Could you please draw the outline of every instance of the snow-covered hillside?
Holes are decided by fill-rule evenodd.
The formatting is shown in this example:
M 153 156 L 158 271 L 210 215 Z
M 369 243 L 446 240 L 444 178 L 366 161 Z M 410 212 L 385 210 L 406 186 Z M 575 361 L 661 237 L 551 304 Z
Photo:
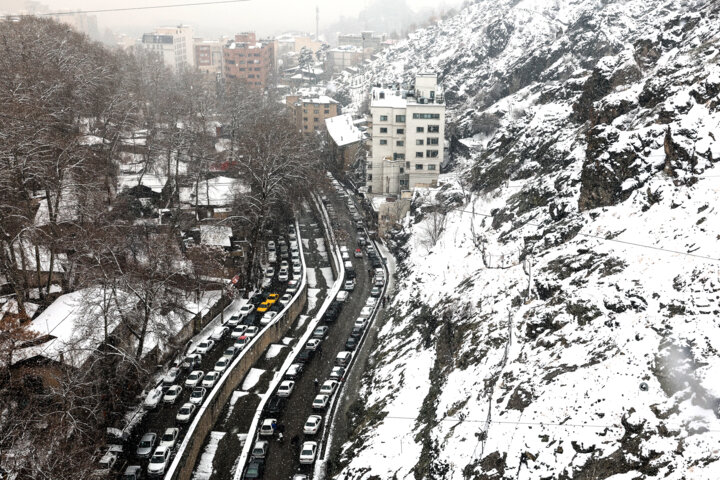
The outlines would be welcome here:
M 720 479 L 720 252 L 720 169 L 720 1 L 480 0 L 445 22 L 416 33 L 375 60 L 363 77 L 347 78 L 340 88 L 353 92 L 358 101 L 369 84 L 410 79 L 417 70 L 441 71 L 450 113 L 454 170 L 442 176 L 443 188 L 416 193 L 411 216 L 392 242 L 399 259 L 398 289 L 365 376 L 359 408 L 352 408 L 351 431 L 336 464 L 337 478 L 608 479 Z M 439 225 L 444 232 L 433 241 Z

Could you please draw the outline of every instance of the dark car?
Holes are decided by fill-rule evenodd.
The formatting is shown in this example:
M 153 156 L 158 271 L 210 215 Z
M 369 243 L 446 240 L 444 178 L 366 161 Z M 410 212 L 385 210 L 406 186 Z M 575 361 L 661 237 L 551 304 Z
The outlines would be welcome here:
M 357 345 L 357 340 L 356 338 L 351 336 L 352 337 L 349 337 L 345 344 L 345 349 L 350 351 L 354 351 Z
M 253 459 L 248 465 L 244 478 L 247 479 L 255 479 L 262 478 L 263 473 L 264 469 L 264 462 L 260 459 Z
M 296 356 L 296 361 L 300 363 L 307 363 L 314 355 L 314 351 L 308 349 L 304 349 Z
M 353 328 L 350 335 L 353 338 L 358 338 L 362 335 L 363 331 L 364 330 L 360 327 L 353 327 Z
M 242 325 L 251 326 L 255 324 L 255 319 L 256 321 L 257 316 L 256 312 L 251 312 L 253 313 L 250 313 L 242 319 L 241 323 Z
M 373 268 L 377 268 L 382 267 L 382 264 L 378 258 L 373 258 L 372 260 L 372 264 Z
M 338 309 L 335 305 L 331 304 L 326 311 L 322 319 L 326 322 L 332 322 L 336 320 L 339 313 Z
M 273 395 L 265 406 L 263 411 L 266 416 L 272 416 L 279 413 L 283 411 L 286 402 L 285 398 L 279 397 L 277 395 Z

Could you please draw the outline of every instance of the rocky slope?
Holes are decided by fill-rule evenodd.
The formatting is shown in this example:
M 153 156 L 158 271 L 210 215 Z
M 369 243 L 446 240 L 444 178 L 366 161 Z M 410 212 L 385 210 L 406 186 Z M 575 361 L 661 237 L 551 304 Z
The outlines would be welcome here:
M 417 70 L 441 71 L 448 101 L 454 170 L 442 176 L 444 185 L 436 191 L 416 192 L 410 217 L 391 243 L 400 261 L 398 288 L 349 424 L 354 427 L 333 468 L 337 478 L 383 478 L 562 479 L 719 478 L 720 332 L 720 219 L 718 214 L 720 135 L 720 3 L 711 1 L 609 0 L 481 0 L 444 22 L 415 34 L 377 59 L 362 76 L 345 78 L 339 85 L 360 103 L 365 88 L 374 83 L 410 79 Z

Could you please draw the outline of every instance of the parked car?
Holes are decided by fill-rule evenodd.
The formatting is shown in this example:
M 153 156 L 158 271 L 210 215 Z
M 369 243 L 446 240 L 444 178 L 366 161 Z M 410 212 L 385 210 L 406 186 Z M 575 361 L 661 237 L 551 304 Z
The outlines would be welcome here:
M 363 328 L 354 326 L 350 334 L 351 337 L 358 339 L 362 336 L 363 330 Z
M 308 475 L 302 474 L 294 474 L 291 480 L 309 480 L 309 479 Z
M 383 277 L 379 277 L 374 280 L 374 287 L 379 287 L 380 289 L 384 286 L 385 282 L 385 281 Z
M 317 433 L 321 424 L 322 420 L 322 416 L 318 415 L 310 415 L 304 425 L 303 429 L 303 433 L 307 435 L 313 435 Z
M 282 412 L 285 406 L 286 402 L 286 398 L 280 397 L 274 394 L 266 404 L 263 410 L 264 413 L 270 415 L 274 415 L 278 414 Z
M 366 325 L 367 321 L 368 320 L 364 317 L 360 317 L 356 319 L 354 323 L 354 327 L 358 327 L 362 329 L 364 329 Z
M 254 305 L 250 303 L 247 303 L 241 307 L 238 313 L 242 316 L 248 315 L 250 313 L 255 309 Z
M 150 459 L 147 469 L 149 476 L 160 476 L 164 475 L 170 459 L 170 448 L 161 445 L 156 448 L 155 451 Z
M 142 476 L 142 467 L 138 465 L 131 465 L 126 468 L 120 480 L 141 480 Z
M 231 333 L 231 338 L 238 338 L 243 335 L 247 329 L 247 325 L 239 325 L 235 327 Z
M 293 274 L 297 275 L 301 274 L 302 270 L 302 265 L 300 261 L 298 260 L 293 260 L 292 268 Z
M 185 382 L 185 387 L 194 387 L 198 385 L 202 380 L 204 376 L 204 372 L 200 370 L 195 370 L 189 374 Z
M 374 307 L 377 304 L 378 300 L 376 297 L 371 296 L 367 298 L 366 302 L 366 306 L 370 307 Z
M 269 442 L 264 440 L 259 440 L 255 442 L 255 443 L 251 452 L 252 457 L 257 458 L 265 458 L 268 450 Z
M 343 286 L 344 290 L 351 291 L 353 291 L 355 287 L 355 282 L 353 279 L 349 279 L 345 281 Z
M 196 409 L 196 405 L 188 402 L 182 405 L 178 412 L 176 416 L 176 421 L 179 423 L 188 423 L 190 420 Z
M 345 290 L 341 290 L 337 293 L 336 298 L 336 300 L 339 302 L 345 302 L 349 296 L 349 292 Z
M 215 343 L 212 339 L 207 339 L 205 340 L 200 342 L 197 346 L 195 350 L 197 353 L 204 354 L 208 353 L 213 347 L 214 347 Z
M 250 342 L 251 338 L 245 335 L 239 337 L 233 345 L 236 349 L 241 350 Z
M 306 343 L 305 347 L 306 349 L 314 351 L 321 349 L 321 340 L 316 338 L 312 338 Z
M 239 325 L 241 320 L 241 316 L 239 315 L 232 315 L 232 316 L 228 318 L 225 322 L 225 324 L 228 328 L 232 329 L 238 325 Z
M 163 386 L 168 387 L 174 384 L 178 378 L 180 371 L 178 368 L 174 367 L 170 368 L 163 378 L 162 381 Z
M 143 407 L 148 410 L 152 410 L 156 408 L 159 404 L 163 396 L 163 392 L 161 387 L 157 387 L 149 391 L 143 403 Z
M 255 479 L 262 478 L 264 470 L 264 459 L 252 459 L 248 464 L 248 466 L 245 472 L 244 479 Z
M 320 394 L 324 394 L 330 396 L 332 396 L 337 388 L 338 382 L 334 380 L 328 380 L 324 382 L 323 383 L 319 392 Z
M 315 457 L 317 452 L 317 442 L 311 441 L 307 441 L 303 443 L 300 454 L 299 459 L 300 464 L 311 464 L 315 461 Z
M 267 242 L 267 247 L 268 251 L 275 251 L 276 249 L 275 242 L 272 240 L 271 240 Z
M 356 248 L 354 254 L 355 258 L 362 258 L 363 256 L 362 249 L 360 248 Z
M 382 292 L 381 288 L 377 286 L 375 286 L 371 289 L 370 293 L 371 297 L 369 298 L 376 298 L 380 296 Z
M 292 363 L 288 369 L 285 374 L 285 378 L 287 378 L 291 380 L 295 380 L 301 374 L 303 369 L 303 365 L 300 363 Z
M 341 381 L 344 379 L 345 372 L 345 368 L 340 366 L 334 366 L 329 376 L 330 380 Z
M 193 389 L 193 390 L 189 398 L 189 402 L 198 405 L 202 404 L 206 394 L 207 390 L 202 387 L 197 387 Z
M 346 350 L 353 351 L 356 349 L 358 343 L 356 338 L 351 336 L 347 339 L 347 340 L 344 346 Z
M 367 306 L 363 307 L 360 313 L 360 316 L 365 317 L 369 317 L 372 313 L 373 309 L 374 308 L 366 305 Z
M 265 299 L 257 308 L 257 312 L 262 313 L 264 313 L 268 311 L 272 305 L 272 303 L 271 303 L 266 300 Z
M 274 318 L 278 315 L 278 312 L 273 311 L 269 311 L 265 313 L 261 319 L 260 323 L 263 327 L 271 323 Z
M 271 279 L 274 277 L 275 271 L 274 267 L 270 266 L 272 267 L 267 267 L 265 271 L 265 277 Z
M 280 298 L 279 303 L 283 305 L 283 306 L 287 306 L 290 302 L 292 299 L 292 295 L 287 293 L 286 293 Z
M 264 436 L 272 436 L 275 432 L 275 428 L 272 426 L 277 424 L 277 420 L 274 418 L 266 418 L 261 425 L 259 435 Z
M 324 339 L 327 334 L 329 330 L 329 327 L 325 326 L 320 326 L 315 328 L 313 332 L 312 337 L 316 339 Z
M 286 289 L 285 292 L 289 294 L 294 294 L 298 291 L 299 284 L 298 280 L 288 280 L 288 284 Z
M 259 330 L 260 329 L 256 326 L 249 326 L 245 332 L 245 336 L 249 338 L 253 338 L 254 337 L 258 334 Z
M 178 385 L 171 385 L 165 393 L 163 397 L 163 403 L 170 404 L 174 404 L 182 393 L 182 387 Z
M 278 280 L 281 282 L 287 282 L 289 279 L 289 272 L 287 267 L 281 267 L 278 274 Z
M 322 410 L 326 408 L 329 400 L 329 396 L 322 394 L 320 394 L 315 397 L 313 401 L 312 406 L 313 409 Z
M 222 357 L 215 363 L 214 368 L 213 368 L 215 372 L 223 373 L 228 367 L 230 363 L 230 359 L 226 357 Z
M 327 309 L 324 315 L 323 316 L 323 320 L 328 323 L 334 322 L 336 319 L 339 313 L 338 309 L 335 305 L 331 304 Z
M 212 334 L 211 335 L 211 339 L 215 341 L 219 341 L 228 333 L 229 329 L 228 327 L 224 326 L 220 326 L 216 328 L 215 328 Z
M 343 261 L 348 261 L 350 260 L 350 256 L 348 252 L 346 251 L 342 252 L 341 253 L 341 257 Z
M 344 367 L 347 366 L 350 361 L 352 357 L 352 352 L 346 351 L 342 351 L 337 354 L 335 361 L 335 365 Z
M 220 377 L 220 373 L 215 371 L 211 371 L 206 374 L 201 384 L 201 386 L 206 388 L 211 389 L 215 386 L 215 384 Z
M 312 350 L 304 349 L 297 355 L 297 356 L 295 360 L 300 363 L 306 363 L 312 359 L 314 353 Z
M 235 358 L 235 356 L 239 353 L 239 349 L 232 345 L 225 350 L 223 354 L 223 357 L 225 357 L 231 360 Z
M 180 369 L 184 371 L 189 371 L 195 369 L 202 364 L 202 356 L 196 352 L 191 354 L 187 355 L 181 364 Z
M 179 428 L 167 428 L 164 433 L 160 440 L 160 446 L 164 446 L 170 448 L 168 449 L 173 449 L 176 445 L 179 434 Z
M 289 397 L 294 389 L 295 382 L 291 380 L 286 380 L 281 382 L 278 388 L 277 392 L 277 396 L 282 397 Z
M 136 456 L 139 458 L 149 458 L 151 455 L 157 441 L 157 435 L 152 432 L 148 432 L 143 435 L 140 440 L 137 447 L 136 452 Z

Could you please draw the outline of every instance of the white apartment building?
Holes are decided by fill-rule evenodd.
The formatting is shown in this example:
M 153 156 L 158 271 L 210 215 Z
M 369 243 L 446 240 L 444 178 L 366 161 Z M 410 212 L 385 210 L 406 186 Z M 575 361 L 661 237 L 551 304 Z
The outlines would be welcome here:
M 420 187 L 436 186 L 441 164 L 443 160 L 443 153 L 445 126 L 445 110 L 444 99 L 435 73 L 423 73 L 416 76 L 414 88 L 406 91 L 381 88 L 373 88 L 370 108 L 372 117 L 372 151 L 368 159 L 366 174 L 366 183 L 370 194 L 398 194 L 402 191 Z
M 164 64 L 176 71 L 186 68 L 193 68 L 195 65 L 195 56 L 193 34 L 193 29 L 189 26 L 180 25 L 176 27 L 166 27 L 156 28 L 154 32 L 143 34 L 141 44 L 144 48 L 157 53 L 162 56 Z

